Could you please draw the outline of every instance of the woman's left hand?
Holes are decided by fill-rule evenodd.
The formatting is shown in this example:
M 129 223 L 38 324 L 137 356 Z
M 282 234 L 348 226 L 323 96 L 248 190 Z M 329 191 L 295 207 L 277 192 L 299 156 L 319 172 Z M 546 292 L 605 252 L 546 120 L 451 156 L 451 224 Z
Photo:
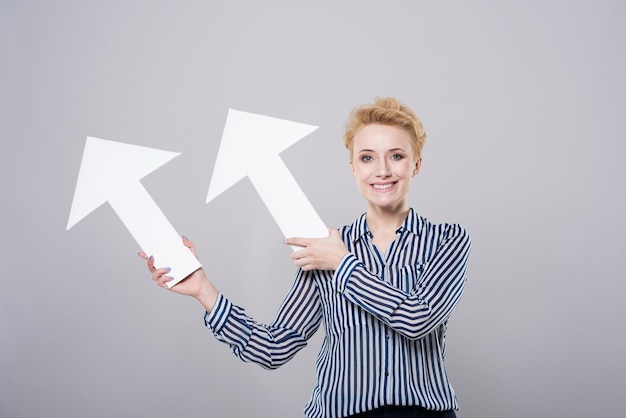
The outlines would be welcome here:
M 339 264 L 348 251 L 338 231 L 332 228 L 328 228 L 329 232 L 328 236 L 324 238 L 289 238 L 285 240 L 285 244 L 303 247 L 303 249 L 292 252 L 291 257 L 294 261 L 294 265 L 301 267 L 305 271 L 317 269 L 322 270 L 336 270 Z

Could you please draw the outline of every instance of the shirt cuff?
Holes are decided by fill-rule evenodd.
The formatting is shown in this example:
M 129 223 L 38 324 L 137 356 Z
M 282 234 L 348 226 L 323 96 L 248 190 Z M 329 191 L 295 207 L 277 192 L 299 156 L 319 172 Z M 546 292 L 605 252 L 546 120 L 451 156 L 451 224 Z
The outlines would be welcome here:
M 333 282 L 336 289 L 338 293 L 343 294 L 346 288 L 347 283 L 353 272 L 357 266 L 360 262 L 358 258 L 352 253 L 348 253 L 343 257 L 334 273 L 333 278 Z
M 219 293 L 215 303 L 211 311 L 205 313 L 204 318 L 205 326 L 207 327 L 215 334 L 219 333 L 223 327 L 227 320 L 231 310 L 232 304 L 226 297 Z

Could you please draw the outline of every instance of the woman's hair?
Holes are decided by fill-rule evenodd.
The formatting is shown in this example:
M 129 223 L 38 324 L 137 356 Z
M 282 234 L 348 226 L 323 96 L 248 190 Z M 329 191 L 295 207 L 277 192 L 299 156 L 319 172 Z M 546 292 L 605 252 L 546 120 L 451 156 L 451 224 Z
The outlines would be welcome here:
M 346 124 L 344 132 L 344 143 L 350 154 L 350 160 L 352 160 L 353 154 L 353 149 L 352 145 L 355 136 L 365 125 L 376 124 L 394 126 L 404 129 L 410 134 L 412 139 L 411 144 L 414 157 L 416 161 L 421 155 L 421 151 L 426 139 L 426 134 L 423 126 L 420 120 L 410 108 L 402 104 L 397 99 L 390 97 L 384 98 L 376 97 L 374 104 L 366 104 L 358 106 L 353 109 Z

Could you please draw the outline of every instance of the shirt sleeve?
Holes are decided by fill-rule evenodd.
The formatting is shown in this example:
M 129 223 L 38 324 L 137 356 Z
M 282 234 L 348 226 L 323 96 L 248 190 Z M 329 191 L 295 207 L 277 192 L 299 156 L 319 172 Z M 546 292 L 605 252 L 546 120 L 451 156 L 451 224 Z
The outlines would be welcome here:
M 343 258 L 333 277 L 334 285 L 343 296 L 372 314 L 400 333 L 411 339 L 419 339 L 430 333 L 447 319 L 460 299 L 465 285 L 467 264 L 471 246 L 471 240 L 466 230 L 459 225 L 447 225 L 433 257 L 427 264 L 422 274 L 424 278 L 411 293 L 407 293 L 393 286 L 368 270 L 356 256 L 349 254 Z
M 218 340 L 228 344 L 235 355 L 243 361 L 256 363 L 265 369 L 275 369 L 287 362 L 301 349 L 307 345 L 307 341 L 315 332 L 321 323 L 322 313 L 315 282 L 307 277 L 306 272 L 299 270 L 289 292 L 283 301 L 273 322 L 268 325 L 259 323 L 245 313 L 244 309 L 231 303 L 223 294 L 219 295 L 213 309 L 205 314 L 205 324 L 213 333 Z

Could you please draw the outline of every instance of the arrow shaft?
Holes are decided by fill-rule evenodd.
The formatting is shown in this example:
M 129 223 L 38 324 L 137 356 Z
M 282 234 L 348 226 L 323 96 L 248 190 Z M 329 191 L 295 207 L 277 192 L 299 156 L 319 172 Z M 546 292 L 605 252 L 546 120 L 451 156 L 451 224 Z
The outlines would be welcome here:
M 319 238 L 328 236 L 327 227 L 315 210 L 285 164 L 278 155 L 270 157 L 264 157 L 262 165 L 251 168 L 248 173 L 249 178 L 278 225 L 285 237 L 302 237 Z
M 109 203 L 136 240 L 141 248 L 146 254 L 155 256 L 155 264 L 158 268 L 165 267 L 170 267 L 171 271 L 167 274 L 175 279 L 169 283 L 170 287 L 190 274 L 201 266 L 189 249 L 182 244 L 181 238 L 143 186 L 138 181 L 129 183 L 117 191 L 115 195 L 109 198 Z

